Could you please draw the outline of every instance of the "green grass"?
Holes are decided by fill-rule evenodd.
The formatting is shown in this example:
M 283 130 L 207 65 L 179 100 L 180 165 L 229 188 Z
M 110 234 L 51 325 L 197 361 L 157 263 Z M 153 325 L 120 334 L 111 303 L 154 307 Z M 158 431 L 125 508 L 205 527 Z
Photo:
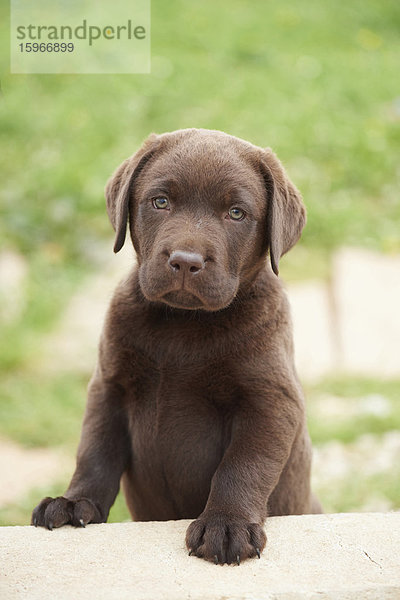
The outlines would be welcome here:
M 371 394 L 381 394 L 399 403 L 400 409 L 400 381 L 393 379 L 376 379 L 361 377 L 342 376 L 338 377 L 329 377 L 322 380 L 317 383 L 306 388 L 309 393 L 314 395 L 324 393 L 328 393 L 334 395 L 339 395 L 348 398 Z
M 364 510 L 370 506 L 380 506 L 382 511 L 391 510 L 398 510 L 400 506 L 400 467 L 394 464 L 390 472 L 379 475 L 370 476 L 352 472 L 346 477 L 338 481 L 333 481 L 326 485 L 320 485 L 314 490 L 320 499 L 323 505 L 324 512 L 328 513 L 347 512 L 356 512 L 360 511 L 360 507 Z
M 39 447 L 64 446 L 74 452 L 79 440 L 81 424 L 86 398 L 86 389 L 89 378 L 72 374 L 58 375 L 51 375 L 21 372 L 3 377 L 1 385 L 0 420 L 0 434 L 13 439 L 26 447 Z
M 24 284 L 23 299 L 24 307 L 18 319 L 2 320 L 0 313 L 0 373 L 28 368 L 31 359 L 35 357 L 43 335 L 49 332 L 68 301 L 71 294 L 82 280 L 84 272 L 66 261 L 62 266 L 58 259 L 47 258 L 36 255 L 30 261 L 28 274 L 26 283 Z
M 352 453 L 361 437 L 369 434 L 380 440 L 385 433 L 400 430 L 400 380 L 382 380 L 348 377 L 327 378 L 318 384 L 306 388 L 308 411 L 308 422 L 310 433 L 314 446 L 323 450 L 325 444 L 335 441 L 342 444 L 344 450 Z M 400 508 L 400 468 L 396 461 L 386 469 L 379 473 L 368 473 L 368 463 L 363 469 L 352 464 L 349 456 L 349 471 L 342 477 L 328 477 L 326 482 L 320 481 L 315 490 L 322 502 L 325 512 L 342 512 L 355 511 L 371 506 L 381 506 L 385 508 L 396 509 Z M 370 410 L 377 403 L 380 410 Z
M 400 380 L 376 380 L 346 377 L 344 378 L 332 378 L 324 380 L 315 386 L 309 386 L 306 390 L 308 410 L 308 423 L 311 436 L 314 443 L 319 444 L 332 440 L 336 440 L 346 443 L 350 443 L 364 433 L 380 434 L 393 430 L 400 430 Z M 360 398 L 367 398 L 373 396 L 382 396 L 385 403 L 385 409 L 380 415 L 365 409 L 360 404 Z M 341 411 L 333 415 L 324 413 L 324 399 L 327 395 L 339 398 L 337 402 L 340 406 Z

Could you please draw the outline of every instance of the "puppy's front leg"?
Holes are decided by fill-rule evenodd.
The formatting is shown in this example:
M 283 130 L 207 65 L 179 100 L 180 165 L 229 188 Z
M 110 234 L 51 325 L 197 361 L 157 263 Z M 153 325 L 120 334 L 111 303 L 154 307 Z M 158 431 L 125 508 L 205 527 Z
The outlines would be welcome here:
M 107 521 L 108 514 L 118 492 L 120 480 L 129 458 L 130 448 L 126 417 L 123 405 L 123 389 L 118 385 L 104 382 L 98 371 L 90 384 L 87 405 L 78 452 L 76 469 L 69 487 L 64 496 L 53 498 L 45 497 L 33 511 L 31 523 L 36 526 L 43 526 L 51 529 L 67 524 L 84 527 L 87 523 L 98 523 Z
M 231 442 L 212 480 L 210 493 L 205 509 L 196 521 L 192 522 L 187 531 L 186 542 L 189 553 L 216 563 L 239 563 L 244 559 L 260 555 L 266 543 L 266 538 L 263 527 L 266 516 L 268 499 L 275 486 L 288 459 L 298 426 L 301 410 L 295 401 L 291 402 L 283 392 L 277 391 L 272 393 L 272 401 L 265 404 L 246 402 L 246 406 L 236 416 L 233 423 Z

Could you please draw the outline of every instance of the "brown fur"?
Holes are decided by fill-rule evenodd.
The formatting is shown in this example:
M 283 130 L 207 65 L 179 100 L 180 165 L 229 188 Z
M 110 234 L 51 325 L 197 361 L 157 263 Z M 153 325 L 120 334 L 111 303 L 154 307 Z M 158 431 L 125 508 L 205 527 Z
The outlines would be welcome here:
M 63 498 L 45 498 L 33 512 L 32 523 L 52 528 L 68 523 L 76 525 L 106 521 L 122 480 L 129 509 L 136 520 L 196 519 L 187 530 L 186 542 L 191 554 L 220 563 L 233 563 L 259 554 L 266 542 L 263 524 L 268 515 L 302 514 L 321 510 L 310 490 L 311 447 L 306 426 L 303 395 L 294 369 L 292 335 L 288 304 L 277 275 L 279 258 L 295 244 L 305 223 L 305 210 L 300 196 L 273 152 L 217 131 L 189 129 L 150 137 L 138 152 L 119 167 L 106 187 L 107 211 L 116 232 L 115 252 L 122 247 L 128 222 L 139 263 L 117 289 L 107 315 L 100 343 L 98 364 L 90 384 L 76 471 Z M 233 206 L 245 211 L 244 219 L 235 221 L 228 214 Z M 169 208 L 156 208 L 155 198 L 167 198 Z M 272 269 L 266 261 L 268 250 Z

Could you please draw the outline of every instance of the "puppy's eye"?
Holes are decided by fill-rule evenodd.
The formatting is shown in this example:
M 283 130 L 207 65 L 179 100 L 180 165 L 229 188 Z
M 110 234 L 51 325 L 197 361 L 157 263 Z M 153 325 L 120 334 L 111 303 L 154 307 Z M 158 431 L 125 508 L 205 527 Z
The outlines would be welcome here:
M 234 207 L 229 210 L 228 214 L 231 219 L 238 221 L 242 220 L 245 216 L 245 212 L 241 209 L 237 207 Z
M 158 209 L 169 209 L 169 204 L 168 199 L 164 197 L 160 197 L 153 200 L 153 206 Z

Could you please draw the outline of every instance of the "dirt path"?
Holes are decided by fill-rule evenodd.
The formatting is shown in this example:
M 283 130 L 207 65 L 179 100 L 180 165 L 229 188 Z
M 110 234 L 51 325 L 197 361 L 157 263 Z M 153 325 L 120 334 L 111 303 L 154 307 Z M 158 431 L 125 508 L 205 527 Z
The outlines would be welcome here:
M 25 449 L 14 442 L 4 439 L 0 439 L 0 471 L 1 475 L 0 498 L 0 508 L 19 499 L 27 494 L 30 489 L 48 485 L 55 481 L 68 476 L 72 471 L 74 462 L 73 458 L 58 450 L 50 449 Z

